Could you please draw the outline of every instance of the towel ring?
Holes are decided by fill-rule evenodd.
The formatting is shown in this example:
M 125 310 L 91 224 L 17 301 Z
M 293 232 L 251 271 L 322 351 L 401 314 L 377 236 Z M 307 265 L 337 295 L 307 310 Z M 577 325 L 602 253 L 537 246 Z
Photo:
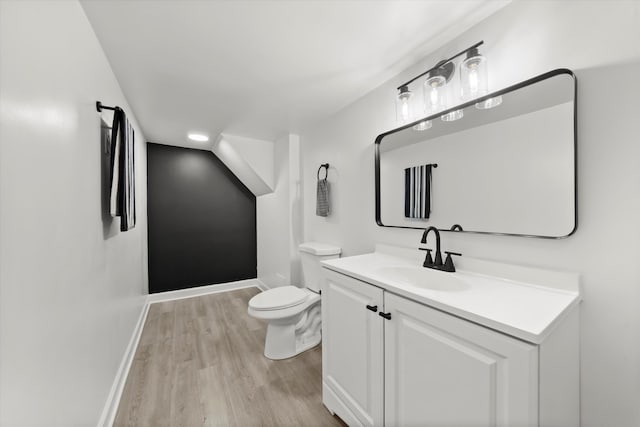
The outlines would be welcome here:
M 317 175 L 317 179 L 320 180 L 320 173 L 323 168 L 325 168 L 325 176 L 323 179 L 327 180 L 328 176 L 329 163 L 324 163 L 326 164 L 321 164 L 319 168 L 318 169 Z

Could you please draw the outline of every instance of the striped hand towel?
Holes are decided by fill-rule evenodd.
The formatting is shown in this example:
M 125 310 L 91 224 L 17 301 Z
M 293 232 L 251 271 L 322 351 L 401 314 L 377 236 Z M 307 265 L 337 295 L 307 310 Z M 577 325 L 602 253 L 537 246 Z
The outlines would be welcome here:
M 405 168 L 405 211 L 404 215 L 406 218 L 427 219 L 429 218 L 431 211 L 430 191 L 431 187 L 431 176 L 432 164 L 427 165 Z
M 316 215 L 319 216 L 326 217 L 330 214 L 329 191 L 329 183 L 326 178 L 324 179 L 318 179 L 317 184 L 317 198 Z

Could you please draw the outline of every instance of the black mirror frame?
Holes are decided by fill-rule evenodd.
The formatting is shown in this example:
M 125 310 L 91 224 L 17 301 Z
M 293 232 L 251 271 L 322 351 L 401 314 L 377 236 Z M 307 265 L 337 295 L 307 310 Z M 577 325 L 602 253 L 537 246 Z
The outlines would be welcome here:
M 561 68 L 544 73 L 532 78 L 473 100 L 442 111 L 434 115 L 428 116 L 378 135 L 375 141 L 375 212 L 377 225 L 382 227 L 412 229 L 424 229 L 426 227 L 417 227 L 386 225 L 382 223 L 381 214 L 380 185 L 380 145 L 384 137 L 411 127 L 423 121 L 435 119 L 450 112 L 457 110 L 466 108 L 479 102 L 505 94 L 536 83 L 558 75 L 568 75 L 573 79 L 574 85 L 574 103 L 573 118 L 574 140 L 573 148 L 574 186 L 574 225 L 572 230 L 567 234 L 563 236 L 532 235 L 526 234 L 508 233 L 484 231 L 473 231 L 461 230 L 439 229 L 441 231 L 451 231 L 462 233 L 509 236 L 551 239 L 563 239 L 572 235 L 576 232 L 578 225 L 578 165 L 577 156 L 578 152 L 577 141 L 577 105 L 578 101 L 577 84 L 577 78 L 571 69 Z

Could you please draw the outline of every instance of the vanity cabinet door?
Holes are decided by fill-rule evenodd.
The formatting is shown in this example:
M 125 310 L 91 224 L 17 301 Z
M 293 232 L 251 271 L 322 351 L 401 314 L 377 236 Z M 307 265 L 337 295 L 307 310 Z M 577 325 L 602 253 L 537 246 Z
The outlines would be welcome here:
M 538 347 L 389 293 L 385 293 L 385 311 L 391 313 L 391 319 L 385 321 L 385 426 L 500 426 L 509 427 L 538 425 Z
M 322 290 L 323 376 L 323 403 L 350 425 L 379 426 L 383 425 L 383 320 L 377 313 L 382 310 L 383 291 L 379 288 L 341 274 L 325 269 L 325 280 Z

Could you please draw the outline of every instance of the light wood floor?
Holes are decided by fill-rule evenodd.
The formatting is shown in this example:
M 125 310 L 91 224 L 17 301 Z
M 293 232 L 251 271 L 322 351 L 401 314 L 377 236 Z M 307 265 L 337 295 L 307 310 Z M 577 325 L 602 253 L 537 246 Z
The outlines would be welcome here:
M 247 315 L 248 300 L 260 291 L 254 287 L 241 290 L 155 304 L 151 305 L 141 338 L 123 393 L 115 422 L 117 426 L 344 426 L 342 422 L 328 412 L 321 402 L 321 351 L 320 346 L 288 360 L 270 361 L 262 355 L 267 324 Z

